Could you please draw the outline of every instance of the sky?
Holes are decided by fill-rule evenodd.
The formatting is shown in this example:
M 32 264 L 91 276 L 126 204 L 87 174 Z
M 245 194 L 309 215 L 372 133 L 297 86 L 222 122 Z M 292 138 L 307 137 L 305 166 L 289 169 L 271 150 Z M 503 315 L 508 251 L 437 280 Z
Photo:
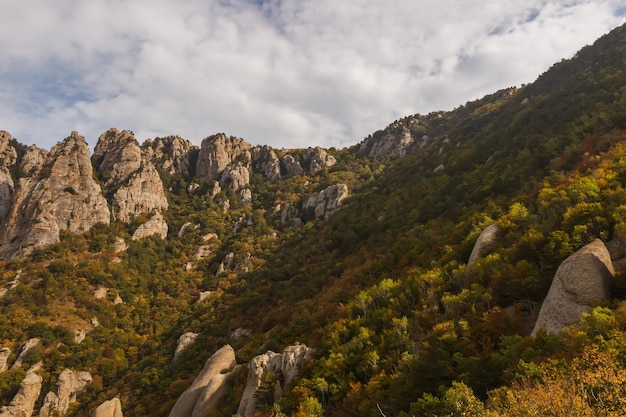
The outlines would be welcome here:
M 22 143 L 49 149 L 76 129 L 94 147 L 101 133 L 112 127 L 133 131 L 139 141 L 176 134 L 199 145 L 203 138 L 220 132 L 239 137 L 253 144 L 290 148 L 316 146 L 343 148 L 360 142 L 363 138 L 399 118 L 413 114 L 452 109 L 500 89 L 530 83 L 556 62 L 573 57 L 577 51 L 626 21 L 626 0 L 183 0 L 4 0 L 0 1 L 0 130 L 5 130 Z

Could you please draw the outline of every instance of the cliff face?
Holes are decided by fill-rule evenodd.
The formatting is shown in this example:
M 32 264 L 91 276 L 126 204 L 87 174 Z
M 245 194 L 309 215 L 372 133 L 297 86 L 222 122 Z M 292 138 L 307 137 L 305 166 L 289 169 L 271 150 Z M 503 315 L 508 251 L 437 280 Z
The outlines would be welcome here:
M 28 254 L 36 247 L 44 247 L 59 241 L 59 232 L 64 229 L 76 233 L 85 232 L 97 223 L 108 223 L 110 219 L 109 210 L 98 183 L 94 179 L 87 145 L 84 138 L 73 132 L 70 136 L 58 144 L 48 154 L 32 146 L 24 156 L 21 169 L 25 177 L 20 179 L 11 199 L 11 205 L 0 228 L 0 257 L 6 258 L 21 254 Z
M 162 182 L 154 165 L 142 152 L 140 146 L 131 131 L 122 131 L 112 128 L 100 136 L 92 157 L 92 162 L 98 174 L 105 182 L 104 186 L 106 196 L 110 204 L 113 217 L 124 222 L 129 222 L 141 214 L 166 210 L 168 205 Z

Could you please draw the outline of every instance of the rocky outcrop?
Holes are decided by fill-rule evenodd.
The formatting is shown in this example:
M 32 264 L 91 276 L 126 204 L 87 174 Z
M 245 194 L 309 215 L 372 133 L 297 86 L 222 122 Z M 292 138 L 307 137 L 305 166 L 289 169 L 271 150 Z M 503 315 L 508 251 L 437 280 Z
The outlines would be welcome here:
M 194 410 L 205 389 L 210 386 L 213 378 L 220 375 L 224 371 L 232 369 L 236 364 L 235 353 L 230 345 L 225 345 L 211 356 L 207 361 L 201 371 L 188 389 L 183 392 L 174 405 L 168 417 L 188 417 L 194 415 Z M 215 386 L 210 389 L 215 390 Z
M 91 417 L 123 417 L 120 400 L 117 397 L 112 399 L 104 402 L 97 407 L 92 414 Z
M 198 398 L 194 407 L 191 417 L 203 417 L 216 410 L 221 401 L 230 391 L 234 380 L 241 370 L 241 366 L 237 364 L 230 372 L 213 376 Z
M 6 219 L 0 227 L 0 257 L 8 258 L 21 254 L 28 254 L 36 247 L 44 247 L 58 242 L 60 230 L 68 230 L 74 233 L 81 233 L 88 230 L 97 223 L 108 223 L 110 219 L 109 209 L 98 184 L 93 178 L 88 148 L 84 138 L 73 131 L 71 136 L 53 147 L 46 157 L 43 165 L 35 165 L 44 154 L 31 147 L 24 159 L 24 164 L 33 166 L 23 171 L 34 174 L 20 179 L 13 195 L 13 201 Z
M 252 152 L 253 168 L 254 172 L 259 172 L 269 180 L 275 182 L 281 180 L 281 164 L 275 152 L 269 146 L 258 146 L 253 148 Z
M 248 417 L 252 415 L 256 412 L 256 393 L 261 383 L 262 377 L 265 372 L 270 372 L 279 373 L 282 377 L 283 382 L 281 386 L 276 387 L 274 400 L 279 401 L 276 397 L 276 393 L 281 393 L 286 389 L 294 386 L 299 374 L 299 371 L 312 352 L 312 350 L 304 345 L 288 346 L 281 354 L 269 351 L 252 359 L 249 363 L 247 380 L 237 413 L 243 417 Z
M 176 362 L 179 356 L 183 351 L 187 347 L 193 343 L 194 343 L 197 338 L 199 334 L 191 332 L 186 332 L 181 335 L 178 339 L 172 362 Z
M 41 390 L 43 378 L 34 372 L 29 372 L 21 383 L 18 391 L 8 406 L 4 406 L 0 408 L 0 417 L 29 417 L 33 414 L 35 405 Z
M 430 138 L 426 134 L 429 128 L 429 122 L 431 118 L 437 118 L 438 114 L 434 113 L 426 116 L 415 115 L 396 121 L 383 130 L 374 133 L 356 146 L 358 153 L 373 158 L 379 158 L 388 155 L 395 157 L 402 157 L 415 149 L 423 146 L 430 142 Z
M 477 260 L 483 256 L 485 252 L 495 239 L 497 234 L 500 230 L 499 225 L 495 223 L 486 227 L 481 233 L 477 239 L 474 245 L 471 253 L 469 257 L 467 265 L 470 266 L 475 264 Z
M 0 131 L 0 223 L 5 219 L 10 209 L 12 201 L 12 197 L 14 189 L 14 183 L 9 168 L 15 165 L 17 158 L 17 153 L 14 147 L 9 143 L 12 139 L 10 134 L 4 131 Z
M 6 347 L 2 347 L 1 349 L 0 347 L 0 373 L 5 372 L 8 366 L 8 359 L 10 356 L 11 352 L 10 348 Z
M 304 156 L 305 164 L 308 168 L 308 173 L 315 173 L 325 168 L 333 166 L 337 162 L 335 158 L 331 155 L 324 149 L 320 147 L 316 147 L 308 149 Z
M 11 368 L 12 370 L 21 368 L 24 358 L 24 357 L 29 350 L 36 346 L 40 343 L 40 338 L 32 338 L 27 340 L 24 345 L 20 349 L 19 355 L 13 364 Z
M 4 286 L 0 287 L 0 298 L 2 298 L 11 290 L 19 285 L 19 281 L 21 273 L 21 270 L 19 270 L 16 275 L 14 279 L 5 284 Z
M 327 219 L 331 217 L 334 213 L 340 209 L 344 201 L 349 195 L 347 186 L 344 184 L 336 184 L 330 186 L 318 193 L 311 196 L 304 202 L 303 206 L 305 209 L 314 208 L 314 214 L 316 219 L 322 218 Z
M 69 405 L 76 402 L 76 395 L 84 390 L 92 381 L 91 375 L 87 372 L 75 372 L 69 369 L 65 369 L 58 377 L 57 382 L 57 393 L 49 392 L 46 396 L 42 407 L 39 414 L 40 417 L 63 416 L 68 412 Z
M 140 146 L 131 131 L 122 131 L 112 128 L 101 135 L 95 148 L 92 157 L 93 164 L 100 177 L 105 181 L 105 194 L 111 206 L 112 213 L 115 218 L 128 223 L 143 213 L 160 212 L 168 209 L 168 204 L 160 177 L 152 162 L 142 154 Z
M 218 180 L 226 168 L 235 162 L 239 162 L 246 167 L 249 167 L 251 160 L 251 145 L 243 140 L 238 138 L 222 134 L 218 134 L 206 138 L 202 141 L 196 165 L 196 177 L 207 181 Z
M 304 170 L 299 162 L 291 155 L 287 154 L 287 155 L 283 156 L 281 160 L 281 165 L 286 177 L 292 177 L 297 176 L 303 174 Z
M 155 210 L 149 220 L 139 226 L 135 231 L 132 236 L 132 240 L 136 240 L 143 239 L 155 235 L 164 240 L 167 236 L 168 230 L 168 226 L 160 211 Z
M 609 252 L 602 241 L 596 239 L 563 261 L 557 270 L 549 291 L 540 311 L 538 319 L 532 332 L 534 336 L 539 329 L 545 328 L 549 333 L 557 333 L 564 328 L 576 323 L 580 320 L 582 313 L 589 311 L 593 304 L 610 297 L 609 285 L 614 276 L 614 272 Z
M 192 166 L 193 155 L 198 153 L 198 148 L 188 141 L 178 136 L 170 136 L 163 138 L 158 138 L 147 141 L 141 146 L 147 159 L 152 161 L 159 169 L 172 175 L 177 174 L 190 177 L 194 174 L 195 166 Z

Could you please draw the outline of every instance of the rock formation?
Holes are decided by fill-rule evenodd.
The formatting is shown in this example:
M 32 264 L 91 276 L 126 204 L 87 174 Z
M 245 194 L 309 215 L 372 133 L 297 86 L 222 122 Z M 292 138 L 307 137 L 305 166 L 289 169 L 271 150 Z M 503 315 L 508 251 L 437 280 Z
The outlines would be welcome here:
M 57 384 L 57 393 L 49 392 L 44 399 L 44 404 L 40 410 L 39 417 L 60 416 L 65 416 L 68 410 L 70 404 L 76 402 L 76 395 L 84 390 L 88 384 L 92 383 L 92 376 L 87 372 L 75 372 L 69 369 L 65 369 L 58 377 Z
M 47 155 L 43 164 L 36 168 L 42 153 L 31 147 L 24 157 L 23 164 L 27 167 L 22 171 L 35 174 L 20 179 L 13 195 L 13 201 L 6 219 L 0 227 L 0 257 L 9 258 L 19 254 L 28 254 L 36 247 L 44 247 L 58 242 L 60 230 L 68 230 L 74 233 L 83 233 L 97 223 L 108 223 L 110 219 L 109 209 L 98 184 L 93 178 L 88 148 L 84 138 L 72 131 L 72 135 L 53 147 Z
M 229 370 L 236 365 L 235 353 L 230 345 L 225 345 L 211 356 L 207 361 L 201 371 L 188 389 L 183 392 L 176 402 L 169 414 L 169 417 L 188 417 L 193 415 L 198 400 L 202 395 L 204 390 L 209 386 L 213 378 L 220 375 L 222 371 Z M 211 388 L 215 391 L 215 386 Z
M 315 173 L 327 167 L 331 167 L 337 162 L 335 158 L 331 155 L 324 149 L 320 147 L 316 147 L 308 149 L 304 156 L 309 173 Z
M 17 153 L 14 147 L 9 143 L 12 139 L 10 134 L 4 131 L 0 131 L 0 222 L 4 221 L 10 209 L 12 201 L 12 197 L 14 189 L 14 183 L 9 168 L 16 164 Z
M 298 176 L 303 174 L 304 170 L 299 162 L 291 155 L 287 154 L 288 155 L 283 156 L 281 160 L 281 166 L 285 173 L 285 176 L 290 177 Z
M 348 196 L 348 187 L 344 184 L 336 184 L 330 186 L 318 193 L 311 196 L 305 201 L 303 206 L 305 209 L 314 208 L 315 219 L 321 218 L 328 219 L 337 211 L 341 208 L 343 202 Z
M 8 366 L 8 359 L 10 356 L 11 352 L 10 348 L 6 347 L 2 347 L 1 349 L 0 347 L 0 373 L 5 372 Z
M 166 239 L 168 231 L 168 226 L 160 211 L 155 210 L 152 215 L 150 219 L 146 222 L 140 225 L 135 231 L 132 236 L 132 240 L 136 240 L 145 238 L 154 235 L 156 235 L 162 239 Z
M 203 417 L 216 410 L 222 398 L 230 392 L 232 385 L 234 379 L 241 369 L 241 365 L 236 365 L 229 373 L 214 375 L 199 396 L 194 407 L 191 417 Z
M 92 414 L 91 417 L 123 417 L 120 400 L 117 397 L 110 400 L 104 402 L 97 407 Z
M 36 346 L 40 343 L 40 338 L 31 338 L 25 342 L 25 343 L 21 348 L 18 356 L 10 369 L 19 369 L 22 365 L 24 357 L 29 350 Z
M 130 222 L 141 214 L 156 211 L 164 211 L 169 207 L 163 188 L 163 184 L 153 163 L 142 154 L 140 147 L 132 132 L 124 131 L 120 132 L 116 129 L 112 128 L 100 136 L 91 159 L 99 175 L 105 182 L 105 193 L 109 202 L 114 217 L 124 222 Z
M 207 181 L 218 180 L 226 168 L 235 162 L 238 162 L 248 169 L 251 162 L 251 145 L 243 140 L 235 137 L 229 137 L 223 134 L 218 134 L 205 138 L 202 142 L 196 165 L 196 177 Z
M 179 356 L 186 347 L 195 342 L 199 334 L 191 332 L 186 332 L 181 335 L 178 339 L 172 362 L 176 362 Z
M 614 275 L 614 271 L 608 250 L 602 241 L 596 239 L 563 261 L 557 270 L 547 296 L 542 305 L 537 322 L 532 332 L 534 336 L 540 328 L 544 328 L 550 333 L 558 333 L 561 329 L 576 323 L 580 320 L 582 313 L 590 310 L 591 306 L 599 301 L 609 298 L 609 284 Z
M 255 146 L 252 151 L 253 169 L 255 172 L 259 172 L 269 180 L 275 182 L 281 180 L 281 164 L 275 152 L 269 146 Z
M 367 138 L 357 146 L 358 152 L 372 158 L 377 158 L 389 155 L 396 157 L 403 157 L 414 149 L 421 147 L 428 143 L 430 139 L 426 134 L 428 127 L 428 119 L 432 117 L 437 117 L 436 113 L 425 117 L 417 115 L 396 121 L 383 130 L 375 132 L 373 135 Z
M 197 154 L 198 148 L 186 140 L 178 136 L 169 136 L 164 138 L 157 138 L 153 140 L 145 142 L 142 146 L 146 158 L 154 163 L 156 167 L 169 174 L 177 174 L 189 177 L 193 175 L 195 168 L 192 164 L 192 155 Z
M 299 371 L 303 364 L 308 358 L 312 350 L 304 345 L 288 346 L 281 354 L 269 351 L 252 359 L 249 363 L 247 380 L 237 413 L 243 417 L 248 417 L 252 415 L 256 412 L 256 395 L 262 379 L 263 373 L 268 372 L 280 373 L 283 380 L 282 386 L 277 386 L 274 401 L 278 400 L 276 393 L 280 394 L 286 389 L 294 386 L 298 377 Z
M 474 265 L 478 259 L 482 257 L 487 249 L 495 239 L 497 234 L 500 230 L 498 224 L 494 223 L 486 227 L 481 233 L 477 239 L 468 260 L 467 266 Z
M 4 406 L 0 408 L 0 417 L 29 417 L 33 414 L 35 405 L 41 390 L 43 378 L 34 372 L 29 372 L 21 383 L 18 391 L 8 406 Z

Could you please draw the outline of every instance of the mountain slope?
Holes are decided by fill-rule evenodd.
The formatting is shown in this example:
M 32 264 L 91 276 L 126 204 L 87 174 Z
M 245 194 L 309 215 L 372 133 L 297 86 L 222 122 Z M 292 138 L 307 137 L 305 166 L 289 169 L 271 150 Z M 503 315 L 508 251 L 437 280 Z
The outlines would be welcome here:
M 626 27 L 621 27 L 540 76 L 533 84 L 496 93 L 451 111 L 405 117 L 349 149 L 271 150 L 222 135 L 211 136 L 198 150 L 177 137 L 158 139 L 139 147 L 131 132 L 108 131 L 103 137 L 119 137 L 121 154 L 131 149 L 143 162 L 133 172 L 155 164 L 168 202 L 159 206 L 170 230 L 166 238 L 131 239 L 137 228 L 151 220 L 150 209 L 100 223 L 79 236 L 61 228 L 59 244 L 34 249 L 29 257 L 4 261 L 1 284 L 15 282 L 0 300 L 0 347 L 11 347 L 10 364 L 25 341 L 38 337 L 41 343 L 27 354 L 22 367 L 0 373 L 0 401 L 7 406 L 29 366 L 43 360 L 43 393 L 54 391 L 62 368 L 91 372 L 93 379 L 66 415 L 87 415 L 104 401 L 119 397 L 126 416 L 167 415 L 182 392 L 189 387 L 207 359 L 227 343 L 235 349 L 237 363 L 244 363 L 269 350 L 281 352 L 289 345 L 303 344 L 316 350 L 299 374 L 301 379 L 274 404 L 273 386 L 283 378 L 279 372 L 266 372 L 255 399 L 260 415 L 282 412 L 298 415 L 419 415 L 450 413 L 446 395 L 463 395 L 479 409 L 491 394 L 493 412 L 498 412 L 496 389 L 516 388 L 515 375 L 550 370 L 542 364 L 546 358 L 560 358 L 566 363 L 580 351 L 593 352 L 600 336 L 622 355 L 626 305 L 619 300 L 626 288 L 620 270 L 626 221 L 626 74 Z M 527 337 L 560 262 L 596 237 L 610 245 L 617 272 L 610 299 L 576 330 Z M 212 415 L 235 415 L 246 384 L 245 368 L 231 374 L 232 386 Z M 96 155 L 97 174 L 107 199 L 133 182 L 131 171 L 115 179 Z M 495 222 L 500 232 L 472 267 L 466 263 L 481 230 Z M 173 364 L 176 341 L 184 333 L 197 334 Z M 350 196 L 327 198 L 338 184 L 344 184 Z M 177 162 L 172 164 L 158 149 L 170 149 Z M 622 370 L 619 355 L 608 356 Z M 86 335 L 79 343 L 73 332 Z M 206 177 L 205 166 L 216 168 Z

